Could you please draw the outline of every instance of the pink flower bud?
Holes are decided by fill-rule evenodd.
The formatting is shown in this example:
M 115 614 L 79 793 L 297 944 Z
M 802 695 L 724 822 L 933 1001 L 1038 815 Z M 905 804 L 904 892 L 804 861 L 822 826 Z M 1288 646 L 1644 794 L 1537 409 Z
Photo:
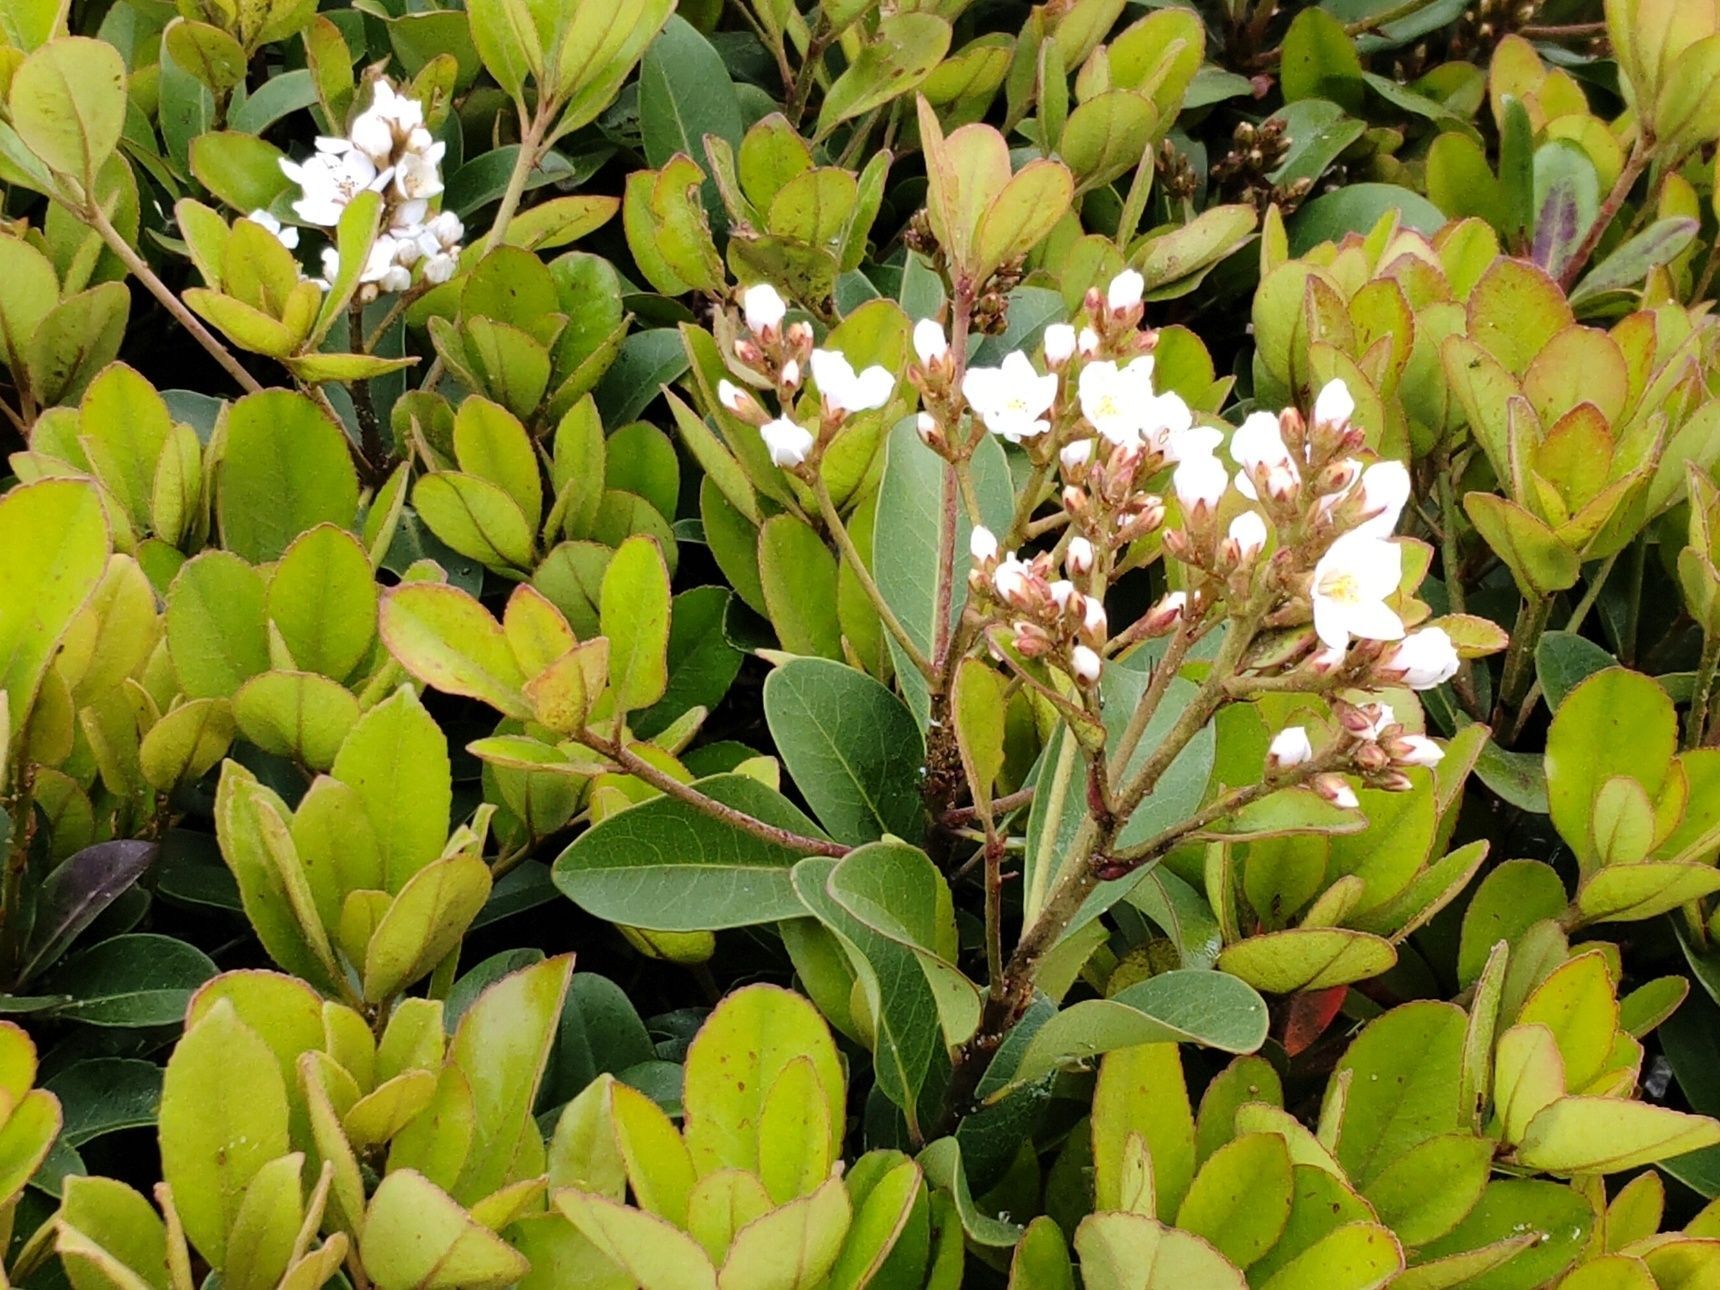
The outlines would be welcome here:
M 1077 644 L 1071 652 L 1071 662 L 1074 676 L 1081 685 L 1092 685 L 1099 679 L 1101 668 L 1101 660 L 1096 651 L 1085 645 Z
M 1095 552 L 1092 544 L 1086 537 L 1078 535 L 1070 540 L 1065 555 L 1065 566 L 1071 574 L 1080 575 L 1090 572 L 1095 563 Z
M 1335 774 L 1328 773 L 1317 776 L 1311 781 L 1313 789 L 1334 805 L 1344 809 L 1358 809 L 1359 800 L 1353 788 L 1341 777 Z

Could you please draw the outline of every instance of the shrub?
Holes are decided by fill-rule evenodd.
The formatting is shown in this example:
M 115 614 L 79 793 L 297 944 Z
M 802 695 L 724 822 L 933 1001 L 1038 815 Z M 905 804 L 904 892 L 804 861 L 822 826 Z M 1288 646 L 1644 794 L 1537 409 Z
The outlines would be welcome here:
M 1103 1290 L 1696 1287 L 1720 1280 L 1720 866 L 1720 420 L 1713 321 L 1720 8 L 1706 0 L 1188 2 L 489 0 L 443 5 L 20 0 L 0 13 L 0 388 L 12 473 L 0 495 L 0 1013 L 0 1190 L 9 1285 L 258 1290 L 555 1287 Z

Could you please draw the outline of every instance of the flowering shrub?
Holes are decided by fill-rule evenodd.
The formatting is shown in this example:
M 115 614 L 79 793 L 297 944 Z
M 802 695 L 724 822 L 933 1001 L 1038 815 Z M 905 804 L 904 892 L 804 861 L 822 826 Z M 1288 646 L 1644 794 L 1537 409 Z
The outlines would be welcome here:
M 612 1286 L 667 1290 L 922 1288 L 1638 1290 L 1720 1280 L 1720 732 L 1720 407 L 1714 322 L 1720 7 L 1709 0 L 1256 3 L 478 0 L 457 4 L 22 0 L 0 9 L 0 395 L 11 470 L 0 497 L 0 1179 L 6 1284 L 131 1290 Z

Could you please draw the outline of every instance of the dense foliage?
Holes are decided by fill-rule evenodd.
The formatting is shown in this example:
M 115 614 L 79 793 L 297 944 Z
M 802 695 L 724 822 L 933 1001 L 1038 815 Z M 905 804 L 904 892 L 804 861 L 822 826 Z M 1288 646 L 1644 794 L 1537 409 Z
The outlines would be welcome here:
M 1696 1289 L 1720 1277 L 1720 637 L 1719 0 L 352 0 L 0 0 L 0 702 L 0 1284 L 128 1290 L 636 1286 L 651 1290 L 1069 1290 Z

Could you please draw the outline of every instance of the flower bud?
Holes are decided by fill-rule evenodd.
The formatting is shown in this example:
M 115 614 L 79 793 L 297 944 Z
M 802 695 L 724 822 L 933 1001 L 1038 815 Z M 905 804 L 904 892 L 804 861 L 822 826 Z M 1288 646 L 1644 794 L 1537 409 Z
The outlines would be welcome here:
M 1102 602 L 1097 597 L 1089 596 L 1083 598 L 1082 608 L 1083 612 L 1082 632 L 1093 642 L 1101 642 L 1105 639 L 1108 629 L 1108 617 Z
M 1402 766 L 1434 767 L 1444 758 L 1444 750 L 1432 740 L 1422 735 L 1405 734 L 1391 740 L 1387 749 L 1395 763 Z
M 929 368 L 940 362 L 948 353 L 948 340 L 941 325 L 933 319 L 922 319 L 915 325 L 912 338 L 915 351 L 922 365 Z
M 769 284 L 758 284 L 746 289 L 742 297 L 743 312 L 747 328 L 757 335 L 768 339 L 773 336 L 781 325 L 786 312 L 786 304 L 775 288 Z
M 1149 610 L 1141 621 L 1142 632 L 1150 638 L 1167 634 L 1179 626 L 1185 619 L 1188 605 L 1187 592 L 1175 591 L 1168 594 Z
M 1390 646 L 1377 664 L 1376 671 L 1382 678 L 1395 680 L 1414 690 L 1428 690 L 1441 684 L 1457 673 L 1460 660 L 1447 632 L 1440 627 L 1429 627 L 1412 632 L 1401 641 Z
M 1389 792 L 1405 792 L 1413 790 L 1415 786 L 1414 781 L 1400 771 L 1393 770 L 1384 772 L 1374 777 L 1373 784 L 1380 789 Z
M 1060 367 L 1075 354 L 1077 343 L 1077 336 L 1074 328 L 1070 324 L 1058 323 L 1046 327 L 1043 337 L 1044 355 L 1047 366 L 1054 369 Z
M 786 389 L 792 391 L 800 386 L 803 374 L 799 361 L 795 359 L 789 359 L 783 366 L 780 377 L 780 384 Z
M 1071 652 L 1072 669 L 1076 680 L 1083 685 L 1092 685 L 1099 679 L 1101 668 L 1101 659 L 1097 652 L 1085 645 L 1077 644 Z
M 916 424 L 917 433 L 924 443 L 935 449 L 943 445 L 944 439 L 936 418 L 929 413 L 922 411 L 917 415 Z
M 1065 555 L 1065 567 L 1071 574 L 1080 575 L 1090 572 L 1095 563 L 1095 553 L 1091 542 L 1083 536 L 1077 535 L 1070 540 Z
M 773 464 L 786 468 L 796 467 L 802 464 L 814 446 L 815 440 L 813 434 L 791 419 L 785 417 L 771 421 L 760 427 L 760 434 L 766 445 Z
M 1355 809 L 1359 807 L 1359 801 L 1353 788 L 1339 775 L 1332 773 L 1315 776 L 1310 785 L 1324 798 L 1334 805 L 1344 809 Z
M 1049 584 L 1047 589 L 1052 601 L 1060 612 L 1065 611 L 1069 608 L 1072 597 L 1078 595 L 1073 583 L 1066 579 L 1059 579 Z
M 1095 441 L 1091 439 L 1082 439 L 1067 444 L 1059 451 L 1059 459 L 1064 472 L 1073 475 L 1081 471 L 1093 458 Z
M 1144 291 L 1144 278 L 1137 270 L 1127 269 L 1113 278 L 1108 287 L 1106 295 L 1107 306 L 1115 314 L 1121 315 L 1141 305 Z
M 785 334 L 785 339 L 791 347 L 797 350 L 810 351 L 814 342 L 814 335 L 812 327 L 808 322 L 802 320 L 789 324 Z
M 1248 564 L 1258 557 L 1264 549 L 1268 535 L 1264 520 L 1258 513 L 1251 510 L 1242 512 L 1233 519 L 1228 530 L 1228 542 L 1234 545 L 1234 557 L 1239 564 Z
M 1012 553 L 999 563 L 992 576 L 993 587 L 1000 599 L 1019 608 L 1026 608 L 1032 603 L 1031 588 L 1033 576 L 1030 566 Z
M 1087 506 L 1087 496 L 1084 490 L 1072 484 L 1065 487 L 1061 496 L 1062 505 L 1065 511 L 1072 516 L 1080 515 Z
M 1078 352 L 1084 357 L 1090 357 L 1099 352 L 1101 343 L 1100 338 L 1095 330 L 1090 327 L 1083 327 L 1079 333 L 1077 341 Z
M 748 391 L 723 378 L 719 383 L 718 390 L 719 400 L 723 407 L 737 417 L 755 425 L 762 426 L 768 418 L 764 410 Z
M 1305 763 L 1313 758 L 1313 749 L 1306 730 L 1302 725 L 1283 728 L 1270 742 L 1267 759 L 1267 768 L 1269 772 L 1286 770 Z
M 1044 630 L 1037 624 L 1026 621 L 1018 621 L 1012 624 L 1014 635 L 1013 643 L 1018 652 L 1030 659 L 1044 656 L 1051 649 L 1051 640 Z
M 1334 379 L 1326 384 L 1317 395 L 1313 410 L 1313 420 L 1315 424 L 1336 427 L 1347 427 L 1354 414 L 1356 405 L 1343 379 Z
M 995 536 L 986 526 L 975 526 L 970 535 L 970 554 L 976 562 L 985 563 L 996 559 L 999 547 Z

